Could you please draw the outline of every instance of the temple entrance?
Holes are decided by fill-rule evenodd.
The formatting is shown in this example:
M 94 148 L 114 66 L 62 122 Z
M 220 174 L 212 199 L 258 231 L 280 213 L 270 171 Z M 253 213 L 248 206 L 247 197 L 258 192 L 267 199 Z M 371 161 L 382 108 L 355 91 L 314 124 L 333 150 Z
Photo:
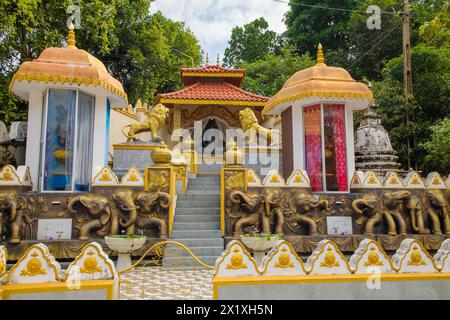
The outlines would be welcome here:
M 222 156 L 224 151 L 226 147 L 225 145 L 226 125 L 218 119 L 206 119 L 203 121 L 202 142 L 202 148 L 203 154 L 209 154 L 212 156 Z

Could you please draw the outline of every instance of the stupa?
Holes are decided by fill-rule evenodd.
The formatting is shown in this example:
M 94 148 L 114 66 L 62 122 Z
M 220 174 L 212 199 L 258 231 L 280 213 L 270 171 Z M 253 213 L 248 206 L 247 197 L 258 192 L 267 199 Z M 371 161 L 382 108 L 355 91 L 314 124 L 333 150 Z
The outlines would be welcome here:
M 398 157 L 396 152 L 393 148 L 387 130 L 382 126 L 381 119 L 376 110 L 375 101 L 372 106 L 365 111 L 361 119 L 360 127 L 355 131 L 355 164 L 356 170 L 367 171 L 372 170 L 382 177 L 389 171 L 400 172 L 400 165 L 398 162 Z

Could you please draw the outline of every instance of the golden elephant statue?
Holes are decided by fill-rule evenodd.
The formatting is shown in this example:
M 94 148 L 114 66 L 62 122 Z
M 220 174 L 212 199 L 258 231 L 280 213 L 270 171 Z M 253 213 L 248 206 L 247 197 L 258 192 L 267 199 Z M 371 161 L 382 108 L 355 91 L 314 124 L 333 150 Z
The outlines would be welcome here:
M 289 213 L 286 219 L 288 221 L 288 225 L 297 228 L 302 224 L 308 226 L 308 235 L 318 235 L 318 227 L 316 221 L 309 216 L 310 213 L 314 213 L 317 210 L 325 210 L 327 211 L 331 209 L 333 202 L 329 200 L 323 199 L 317 199 L 310 194 L 302 193 L 298 193 L 290 199 L 289 204 Z
M 427 214 L 431 221 L 433 233 L 438 235 L 443 233 L 450 234 L 450 226 L 449 207 L 450 191 L 446 190 L 447 194 L 444 197 L 444 191 L 436 190 L 426 190 L 425 195 L 425 203 Z
M 109 234 L 113 234 L 114 235 L 119 233 L 118 218 L 116 214 L 112 210 L 109 203 L 108 197 L 103 195 L 89 193 L 76 196 L 70 199 L 67 205 L 67 211 L 74 213 L 80 212 L 74 208 L 80 203 L 87 211 L 91 219 L 91 220 L 83 224 L 81 227 L 77 228 L 79 231 L 79 240 L 86 240 L 90 238 L 90 234 L 95 231 L 96 235 L 103 237 Z
M 136 195 L 135 200 L 135 204 L 139 207 L 138 215 L 136 219 L 136 226 L 140 229 L 147 229 L 153 226 L 157 227 L 159 231 L 159 238 L 165 238 L 168 236 L 167 225 L 165 217 L 167 217 L 167 209 L 169 209 L 171 202 L 171 198 L 170 194 L 163 192 L 141 192 Z
M 121 190 L 111 194 L 111 195 L 114 200 L 117 207 L 121 211 L 121 216 L 119 219 L 119 226 L 126 229 L 126 234 L 129 235 L 135 234 L 135 226 L 138 214 L 137 210 L 137 206 L 135 205 L 133 191 L 131 190 Z
M 22 231 L 24 222 L 27 218 L 19 207 L 18 200 L 18 196 L 16 192 L 10 191 L 0 192 L 0 212 L 2 212 L 2 230 L 0 230 L 2 233 L 8 230 L 9 236 L 9 240 L 8 240 L 10 244 L 17 244 L 21 242 L 22 238 L 21 231 Z
M 158 135 L 159 130 L 167 121 L 169 113 L 169 109 L 162 104 L 158 104 L 153 107 L 151 111 L 146 113 L 148 117 L 147 120 L 140 122 L 135 122 L 131 124 L 126 126 L 122 129 L 122 133 L 124 134 L 128 141 L 136 141 L 136 135 L 143 132 L 151 132 L 152 140 L 157 141 L 161 141 L 161 139 Z M 126 128 L 129 128 L 128 132 L 124 132 Z

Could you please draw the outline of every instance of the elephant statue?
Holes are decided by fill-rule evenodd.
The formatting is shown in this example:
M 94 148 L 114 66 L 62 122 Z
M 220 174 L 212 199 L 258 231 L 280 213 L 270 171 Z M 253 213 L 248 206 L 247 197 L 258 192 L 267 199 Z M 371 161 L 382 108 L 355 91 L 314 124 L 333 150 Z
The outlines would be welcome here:
M 303 224 L 307 226 L 309 235 L 318 235 L 318 227 L 316 221 L 309 216 L 308 215 L 309 213 L 314 212 L 318 209 L 323 210 L 330 210 L 332 205 L 331 201 L 324 199 L 317 199 L 313 196 L 309 194 L 303 193 L 298 193 L 289 201 L 290 217 L 286 219 L 291 223 L 292 226 L 296 227 L 299 225 Z
M 425 195 L 425 204 L 428 216 L 431 220 L 433 233 L 439 235 L 443 233 L 450 234 L 450 219 L 448 209 L 449 205 L 448 201 L 449 195 L 447 192 L 447 200 L 442 191 L 438 190 L 426 190 Z M 443 231 L 441 225 L 442 221 Z
M 159 238 L 166 238 L 168 235 L 167 228 L 167 224 L 165 219 L 159 217 L 158 215 L 162 215 L 162 209 L 167 210 L 170 206 L 171 202 L 171 198 L 170 194 L 163 192 L 141 192 L 136 195 L 135 199 L 135 203 L 139 209 L 137 218 L 136 219 L 136 226 L 140 229 L 146 229 L 152 226 L 156 226 L 159 230 Z
M 18 203 L 18 196 L 16 192 L 8 191 L 0 192 L 0 210 L 2 213 L 2 230 L 5 226 L 9 231 L 9 244 L 17 244 L 21 242 L 21 229 L 23 225 L 24 221 L 24 216 L 22 210 L 20 210 Z
M 263 193 L 264 204 L 265 208 L 264 212 L 265 218 L 261 220 L 263 224 L 262 229 L 265 230 L 271 230 L 270 220 L 266 218 L 272 218 L 274 226 L 274 233 L 279 234 L 283 234 L 283 226 L 285 222 L 285 219 L 281 204 L 283 196 L 282 192 L 279 190 L 268 190 Z
M 407 233 L 406 223 L 402 215 L 402 212 L 405 212 L 411 200 L 411 191 L 402 190 L 401 191 L 389 192 L 385 192 L 382 197 L 383 209 L 384 217 L 385 217 L 388 229 L 388 234 L 393 235 L 397 235 L 397 227 L 400 235 L 406 235 Z M 415 223 L 415 216 L 414 213 L 411 217 Z
M 374 235 L 374 228 L 378 223 L 382 221 L 383 217 L 383 214 L 379 207 L 379 202 L 377 196 L 373 194 L 364 194 L 362 198 L 354 200 L 352 203 L 352 208 L 354 212 L 360 215 L 360 218 L 355 221 L 357 224 L 361 224 L 364 216 L 368 217 L 364 227 L 364 235 Z
M 230 213 L 230 218 L 238 218 L 238 220 L 234 223 L 233 228 L 233 236 L 238 236 L 242 234 L 245 227 L 254 225 L 262 227 L 262 232 L 266 233 L 270 233 L 270 222 L 269 217 L 265 214 L 261 214 L 264 209 L 263 197 L 257 193 L 248 193 L 240 191 L 233 191 L 229 197 L 231 203 L 235 206 L 239 206 L 239 212 L 235 213 Z
M 126 229 L 126 234 L 130 235 L 135 233 L 135 226 L 137 218 L 137 207 L 136 207 L 132 190 L 122 190 L 118 191 L 111 195 L 120 211 L 128 218 L 124 219 L 123 216 L 119 219 L 119 226 Z
M 75 204 L 79 203 L 86 209 L 92 219 L 84 224 L 79 229 L 79 240 L 85 240 L 89 239 L 91 231 L 95 231 L 98 236 L 103 237 L 109 234 L 119 234 L 118 219 L 117 215 L 113 214 L 109 202 L 108 197 L 103 195 L 89 193 L 76 196 L 69 200 L 67 207 L 67 211 L 75 213 L 78 212 L 75 208 Z
M 429 229 L 425 227 L 424 222 L 423 210 L 423 206 L 420 198 L 414 195 L 412 195 L 410 199 L 406 204 L 406 209 L 410 212 L 412 229 L 415 233 L 422 234 L 430 234 L 430 230 Z

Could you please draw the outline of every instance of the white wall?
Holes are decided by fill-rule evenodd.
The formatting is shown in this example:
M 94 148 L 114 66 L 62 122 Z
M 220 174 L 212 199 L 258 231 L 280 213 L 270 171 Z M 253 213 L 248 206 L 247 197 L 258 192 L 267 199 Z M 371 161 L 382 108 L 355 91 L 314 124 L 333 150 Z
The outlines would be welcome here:
M 40 158 L 41 142 L 41 137 L 43 113 L 43 97 L 41 89 L 32 89 L 29 96 L 28 117 L 27 139 L 26 148 L 25 164 L 29 167 L 31 175 L 34 191 L 38 190 L 39 184 L 39 170 Z
M 94 175 L 104 166 L 108 164 L 105 158 L 106 152 L 106 128 L 107 120 L 106 122 L 107 112 L 107 100 L 106 96 L 97 96 L 95 101 L 95 112 L 94 127 L 93 150 L 93 159 L 92 174 Z M 111 124 L 111 131 L 113 128 Z
M 303 114 L 303 110 L 301 106 L 296 105 L 292 107 L 292 132 L 294 144 L 293 147 L 293 162 L 294 170 L 300 169 L 302 170 L 306 170 L 304 151 L 305 150 L 304 143 L 304 137 Z

